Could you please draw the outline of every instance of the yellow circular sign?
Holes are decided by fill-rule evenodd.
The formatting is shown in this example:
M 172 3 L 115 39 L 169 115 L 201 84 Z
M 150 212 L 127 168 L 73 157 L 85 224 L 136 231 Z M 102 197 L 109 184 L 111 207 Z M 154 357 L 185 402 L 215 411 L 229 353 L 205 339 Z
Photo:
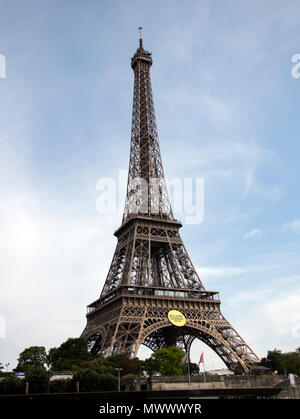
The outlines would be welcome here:
M 185 316 L 180 312 L 176 310 L 171 310 L 170 312 L 169 310 L 168 317 L 169 321 L 174 325 L 180 327 L 184 326 L 186 322 Z

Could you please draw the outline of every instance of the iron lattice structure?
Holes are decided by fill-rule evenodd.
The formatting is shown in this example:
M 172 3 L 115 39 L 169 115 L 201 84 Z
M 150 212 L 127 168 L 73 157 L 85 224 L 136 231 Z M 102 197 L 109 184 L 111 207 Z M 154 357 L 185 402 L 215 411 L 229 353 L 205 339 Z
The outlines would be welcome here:
M 114 233 L 118 241 L 108 274 L 100 297 L 88 306 L 87 324 L 82 334 L 88 341 L 89 350 L 94 354 L 100 353 L 106 356 L 123 353 L 136 358 L 141 343 L 153 350 L 172 345 L 182 346 L 188 353 L 193 342 L 197 338 L 204 342 L 218 354 L 229 369 L 237 373 L 247 373 L 252 365 L 260 360 L 221 313 L 219 294 L 215 291 L 207 291 L 201 281 L 187 252 L 179 232 L 182 226 L 180 222 L 174 219 L 166 187 L 159 145 L 150 75 L 150 68 L 152 64 L 151 54 L 143 49 L 143 42 L 140 37 L 140 45 L 131 61 L 131 66 L 134 72 L 134 86 L 132 128 L 127 193 L 123 218 L 121 227 Z M 185 327 L 176 327 L 168 321 L 168 311 L 176 309 L 183 313 L 186 319 Z

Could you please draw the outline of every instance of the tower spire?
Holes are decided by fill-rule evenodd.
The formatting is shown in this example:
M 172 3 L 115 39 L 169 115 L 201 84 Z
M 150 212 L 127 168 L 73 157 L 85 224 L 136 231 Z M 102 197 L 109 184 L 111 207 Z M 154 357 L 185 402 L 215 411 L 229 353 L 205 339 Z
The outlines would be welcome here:
M 139 48 L 142 49 L 143 49 L 143 44 L 142 31 L 143 27 L 141 26 L 140 25 L 138 29 L 139 31 Z
M 156 122 L 153 96 L 151 84 L 150 69 L 152 65 L 151 53 L 145 50 L 142 43 L 142 28 L 140 25 L 140 46 L 135 53 L 131 60 L 131 66 L 134 72 L 134 90 L 130 155 L 127 191 L 125 206 L 123 217 L 123 222 L 136 215 L 153 216 L 160 218 L 173 220 L 174 219 L 166 185 L 160 151 L 157 127 Z

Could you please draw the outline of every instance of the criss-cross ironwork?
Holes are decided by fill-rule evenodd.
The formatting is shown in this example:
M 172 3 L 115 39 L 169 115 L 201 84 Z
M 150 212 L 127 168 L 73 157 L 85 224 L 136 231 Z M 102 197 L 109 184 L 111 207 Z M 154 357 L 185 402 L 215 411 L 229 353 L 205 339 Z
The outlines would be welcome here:
M 143 48 L 143 41 L 140 34 L 139 46 L 131 61 L 131 66 L 134 72 L 134 88 L 130 155 L 127 190 L 124 214 L 120 228 L 114 233 L 118 241 L 108 274 L 100 297 L 88 306 L 87 324 L 82 334 L 88 341 L 89 350 L 94 354 L 100 353 L 107 355 L 122 353 L 135 357 L 142 343 L 153 350 L 171 345 L 179 345 L 188 351 L 194 339 L 198 338 L 214 350 L 229 368 L 236 373 L 247 373 L 252 364 L 260 360 L 225 318 L 221 312 L 219 294 L 215 291 L 206 290 L 189 256 L 179 232 L 182 224 L 174 218 L 167 191 L 159 145 L 150 75 L 150 68 L 152 64 L 151 54 Z M 168 319 L 168 312 L 174 309 L 179 310 L 187 319 L 184 327 L 173 326 Z
M 123 222 L 127 220 L 130 216 L 138 214 L 153 216 L 160 218 L 174 220 L 168 194 L 163 169 L 158 137 L 153 98 L 150 75 L 150 68 L 152 64 L 151 54 L 143 49 L 142 40 L 140 38 L 140 46 L 131 61 L 131 66 L 134 72 L 134 88 L 131 139 L 127 194 L 123 218 Z

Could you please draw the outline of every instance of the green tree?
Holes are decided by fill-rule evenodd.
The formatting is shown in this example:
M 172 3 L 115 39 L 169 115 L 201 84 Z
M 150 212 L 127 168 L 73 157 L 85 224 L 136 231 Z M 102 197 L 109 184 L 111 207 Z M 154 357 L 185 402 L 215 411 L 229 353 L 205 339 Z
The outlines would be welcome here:
M 141 370 L 144 372 L 145 371 L 147 375 L 152 376 L 156 375 L 160 370 L 160 361 L 151 357 L 142 362 Z
M 100 385 L 101 387 L 100 379 L 100 375 L 94 371 L 89 369 L 82 369 L 78 371 L 73 375 L 72 382 L 75 389 L 76 382 L 79 382 L 79 388 L 80 392 L 88 392 L 99 391 Z
M 18 364 L 14 371 L 18 371 L 23 372 L 30 371 L 36 369 L 45 369 L 45 367 L 47 356 L 46 352 L 45 347 L 41 346 L 32 346 L 28 348 L 27 348 L 22 352 L 20 354 L 18 360 Z
M 35 369 L 29 370 L 25 372 L 25 378 L 26 380 L 29 384 L 29 393 L 33 394 L 38 393 L 44 393 L 48 392 L 49 382 L 49 376 L 47 372 L 44 368 L 37 368 Z
M 93 361 L 86 361 L 80 365 L 85 368 L 90 368 L 99 373 L 100 374 L 106 374 L 108 373 L 114 375 L 118 375 L 116 369 L 117 368 L 122 368 L 121 375 L 132 374 L 137 374 L 139 368 L 138 359 L 130 359 L 125 355 L 120 354 L 116 355 L 113 355 L 109 357 L 105 358 L 101 355 L 97 356 Z
M 117 371 L 116 371 L 115 367 L 114 367 L 107 365 L 102 364 L 101 366 L 100 364 L 99 370 L 99 374 L 109 374 L 117 376 L 115 375 L 117 375 Z
M 181 363 L 184 356 L 184 352 L 179 348 L 175 346 L 171 346 L 167 348 L 161 348 L 157 350 L 152 353 L 151 357 L 143 361 L 139 361 L 140 368 L 139 369 L 141 375 L 144 372 L 150 376 L 158 374 L 169 376 L 182 375 L 188 374 L 188 363 Z M 194 363 L 190 363 L 189 368 L 191 374 L 198 374 L 199 370 L 198 365 Z
M 278 369 L 280 368 L 281 370 L 281 363 L 282 355 L 281 350 L 275 349 L 272 351 L 268 351 L 268 354 L 266 358 L 262 358 L 261 361 L 261 365 L 262 365 L 275 371 L 277 370 L 279 373 Z
M 50 381 L 49 386 L 49 392 L 52 393 L 62 393 L 75 392 L 76 388 L 74 382 L 73 383 L 71 379 L 58 379 Z
M 52 371 L 72 371 L 77 370 L 82 367 L 83 362 L 92 360 L 92 358 L 88 351 L 87 346 L 87 341 L 83 338 L 69 338 L 66 342 L 62 343 L 59 348 L 50 348 L 47 358 L 47 363 Z
M 88 369 L 83 369 L 76 372 L 73 377 L 72 382 L 75 389 L 76 382 L 79 382 L 79 388 L 80 392 L 86 392 L 107 391 L 116 391 L 118 388 L 118 381 L 117 377 L 113 375 L 108 373 L 104 374 L 99 374 L 92 370 Z
M 181 363 L 184 353 L 181 349 L 175 346 L 171 346 L 167 348 L 161 348 L 155 351 L 150 357 L 159 362 L 159 374 L 169 376 L 179 375 L 183 375 L 186 369 L 185 365 Z
M 5 373 L 1 371 L 5 368 L 4 367 L 3 364 L 0 362 L 0 377 L 5 376 Z
M 133 359 L 137 365 L 138 369 L 137 370 L 137 375 L 140 376 L 144 374 L 143 371 L 143 369 L 144 361 L 139 359 L 139 357 L 138 359 L 137 357 Z
M 279 349 L 275 349 L 272 351 L 268 351 L 268 354 L 266 358 L 262 358 L 261 365 L 270 368 L 273 372 L 277 371 L 281 375 L 286 375 L 290 373 L 300 375 L 300 353 L 296 350 L 295 352 L 283 353 Z
M 283 354 L 282 364 L 283 366 L 284 372 L 287 374 L 293 374 L 300 375 L 300 354 L 296 352 L 289 352 L 291 353 L 287 353 Z
M 99 375 L 100 379 L 100 382 L 99 391 L 114 391 L 118 390 L 118 378 L 112 374 L 106 373 L 107 374 L 103 374 Z
M 109 357 L 103 359 L 103 365 L 111 367 L 116 368 L 118 367 L 118 363 L 123 359 L 123 355 L 121 354 L 116 354 L 118 355 L 113 355 Z
M 127 390 L 131 391 L 135 390 L 135 384 L 137 377 L 136 375 L 132 374 L 127 374 L 123 376 L 122 375 L 121 382 L 122 386 L 126 388 L 124 389 Z
M 14 375 L 10 375 L 0 380 L 0 394 L 6 394 L 4 395 L 13 394 L 24 394 L 25 390 L 24 380 L 18 378 Z
M 94 371 L 98 373 L 101 373 L 103 364 L 101 363 L 97 360 L 89 360 L 87 361 L 81 361 L 79 367 L 76 367 L 76 370 L 85 369 L 89 369 Z

